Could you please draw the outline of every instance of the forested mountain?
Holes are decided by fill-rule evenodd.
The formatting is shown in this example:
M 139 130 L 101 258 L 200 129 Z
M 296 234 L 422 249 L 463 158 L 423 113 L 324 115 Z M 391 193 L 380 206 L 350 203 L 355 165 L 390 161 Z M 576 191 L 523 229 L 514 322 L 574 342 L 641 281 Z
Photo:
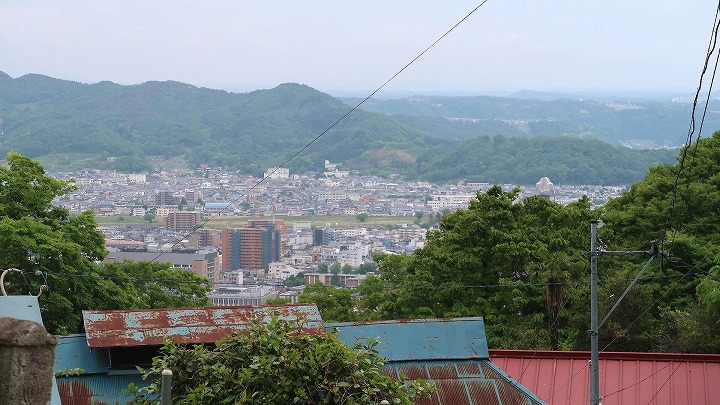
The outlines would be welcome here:
M 363 109 L 395 116 L 436 117 L 446 121 L 463 122 L 466 133 L 471 133 L 474 128 L 480 129 L 497 128 L 497 132 L 506 135 L 542 136 L 568 134 L 589 136 L 618 145 L 627 145 L 639 147 L 678 147 L 684 143 L 687 133 L 692 104 L 685 102 L 634 100 L 611 98 L 601 99 L 567 98 L 563 99 L 541 100 L 535 98 L 469 97 L 416 96 L 402 99 L 373 99 L 363 104 Z M 705 123 L 712 130 L 720 128 L 720 102 L 716 98 L 711 103 Z M 542 93 L 525 92 L 526 97 L 542 97 Z M 347 98 L 343 101 L 355 106 L 359 99 Z
M 31 74 L 14 79 L 0 71 L 0 154 L 12 150 L 42 160 L 53 170 L 87 167 L 114 168 L 123 171 L 150 170 L 150 156 L 178 157 L 193 165 L 208 163 L 259 175 L 267 168 L 283 163 L 348 112 L 348 106 L 335 98 L 300 84 L 284 84 L 272 89 L 239 94 L 196 87 L 176 82 L 148 82 L 140 85 L 124 86 L 108 82 L 84 84 Z M 437 116 L 399 116 L 356 110 L 288 163 L 293 172 L 321 170 L 324 159 L 342 163 L 345 168 L 369 174 L 401 173 L 412 179 L 455 181 L 462 178 L 506 183 L 533 184 L 540 176 L 549 176 L 559 183 L 614 184 L 629 183 L 642 177 L 651 164 L 673 162 L 676 151 L 634 151 L 610 146 L 587 137 L 550 137 L 565 134 L 586 134 L 585 127 L 569 120 L 547 119 L 520 123 L 497 119 L 479 120 L 451 120 Z M 552 114 L 567 110 L 568 99 L 546 106 L 542 102 L 496 98 L 507 105 L 502 108 L 507 117 L 527 117 L 527 112 Z M 473 116 L 470 107 L 452 107 L 457 116 Z M 460 98 L 447 100 L 448 105 L 463 105 Z M 542 135 L 547 137 L 526 140 L 525 135 Z M 657 119 L 651 125 L 662 128 L 663 120 Z M 534 110 L 516 103 L 536 104 Z M 385 103 L 371 99 L 370 107 Z M 509 115 L 516 107 L 521 110 Z

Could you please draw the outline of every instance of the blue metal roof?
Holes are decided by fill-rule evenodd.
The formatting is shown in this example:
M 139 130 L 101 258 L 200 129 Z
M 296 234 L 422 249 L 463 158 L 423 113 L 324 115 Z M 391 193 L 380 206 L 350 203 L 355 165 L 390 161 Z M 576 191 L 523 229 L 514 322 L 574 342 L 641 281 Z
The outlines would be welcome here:
M 149 381 L 144 381 L 139 373 L 134 374 L 120 375 L 114 375 L 110 377 L 105 374 L 72 376 L 70 377 L 57 377 L 57 385 L 64 404 L 81 404 L 104 405 L 129 405 L 134 404 L 133 399 L 127 393 L 129 384 L 133 383 L 137 386 L 141 387 L 147 385 Z
M 483 318 L 459 318 L 445 319 L 386 321 L 347 323 L 330 323 L 325 325 L 327 330 L 337 330 L 341 340 L 347 344 L 351 345 L 371 339 L 378 339 L 380 343 L 376 347 L 380 355 L 390 361 L 428 360 L 435 359 L 470 359 L 489 358 Z
M 394 378 L 411 380 L 420 379 L 432 381 L 438 389 L 432 396 L 418 403 L 426 405 L 524 404 L 528 405 L 545 404 L 540 398 L 511 378 L 506 373 L 490 362 L 486 339 L 483 318 L 467 318 L 435 319 L 326 324 L 326 330 L 338 332 L 339 340 L 351 345 L 371 339 L 378 339 L 377 349 L 379 354 L 387 360 L 385 371 Z
M 34 296 L 0 296 L 0 317 L 9 317 L 19 319 L 33 321 L 43 325 L 38 299 Z M 55 384 L 55 377 L 53 377 L 53 384 L 50 405 L 58 405 L 61 403 L 59 394 Z

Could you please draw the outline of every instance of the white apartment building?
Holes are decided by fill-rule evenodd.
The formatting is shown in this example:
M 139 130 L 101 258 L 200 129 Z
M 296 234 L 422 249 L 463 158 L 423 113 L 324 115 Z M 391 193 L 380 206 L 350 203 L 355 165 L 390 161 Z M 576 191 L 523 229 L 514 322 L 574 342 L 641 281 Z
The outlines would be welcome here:
M 457 209 L 468 208 L 470 200 L 477 196 L 474 194 L 442 194 L 440 195 L 432 195 L 432 199 L 427 202 L 428 207 L 434 210 L 453 209 L 451 210 Z
M 326 202 L 338 201 L 342 201 L 350 199 L 350 194 L 346 192 L 329 190 L 325 190 L 327 191 L 322 191 L 318 193 L 318 200 Z
M 266 178 L 275 179 L 287 179 L 290 177 L 289 174 L 289 169 L 285 168 L 272 167 L 272 168 L 267 169 L 267 170 L 264 174 L 265 179 Z
M 212 291 L 207 296 L 214 306 L 236 306 L 259 305 L 263 305 L 268 299 L 277 297 L 276 293 L 272 286 L 260 285 L 262 286 L 234 287 L 224 288 Z
M 165 205 L 163 206 L 159 206 L 156 211 L 156 215 L 160 217 L 166 217 L 171 213 L 178 212 L 179 210 L 177 206 L 173 205 Z
M 284 263 L 277 262 L 269 263 L 268 277 L 274 280 L 285 280 L 290 277 L 294 276 L 300 273 L 300 270 L 289 266 Z

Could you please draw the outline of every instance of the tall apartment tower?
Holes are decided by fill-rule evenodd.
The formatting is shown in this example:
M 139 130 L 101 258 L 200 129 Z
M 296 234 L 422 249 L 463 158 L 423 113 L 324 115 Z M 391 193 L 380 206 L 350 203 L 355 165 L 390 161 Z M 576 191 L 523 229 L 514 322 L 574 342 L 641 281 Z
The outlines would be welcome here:
M 177 205 L 179 201 L 175 196 L 173 192 L 167 191 L 163 191 L 159 190 L 155 192 L 154 199 L 154 205 L 157 206 L 173 205 Z
M 165 227 L 167 230 L 171 230 L 175 232 L 190 232 L 194 227 L 200 223 L 200 213 L 192 211 L 178 211 L 169 213 L 166 219 L 166 223 Z
M 242 269 L 258 270 L 263 269 L 267 271 L 270 263 L 279 261 L 281 248 L 280 230 L 275 222 L 267 221 L 262 224 L 252 223 L 242 228 L 224 228 L 221 235 L 222 255 L 222 271 Z

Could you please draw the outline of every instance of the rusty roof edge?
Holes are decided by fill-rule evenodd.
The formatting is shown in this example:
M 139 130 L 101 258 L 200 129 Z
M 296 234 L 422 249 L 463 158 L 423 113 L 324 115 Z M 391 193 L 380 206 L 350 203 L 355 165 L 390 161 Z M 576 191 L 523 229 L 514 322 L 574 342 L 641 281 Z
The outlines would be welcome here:
M 218 307 L 166 308 L 135 310 L 83 311 L 83 320 L 86 332 L 88 348 L 105 347 L 161 345 L 166 339 L 178 343 L 208 343 L 215 342 L 234 333 L 243 333 L 252 318 L 259 317 L 265 321 L 276 315 L 281 319 L 296 319 L 302 321 L 301 333 L 325 335 L 325 329 L 316 304 L 273 305 Z
M 720 354 L 684 353 L 633 352 L 600 352 L 600 360 L 618 360 L 633 361 L 637 360 L 648 361 L 668 361 L 697 362 L 705 362 L 720 363 Z M 490 358 L 524 358 L 547 359 L 581 359 L 590 360 L 590 351 L 560 351 L 540 350 L 536 351 L 530 350 L 500 349 L 489 349 Z

